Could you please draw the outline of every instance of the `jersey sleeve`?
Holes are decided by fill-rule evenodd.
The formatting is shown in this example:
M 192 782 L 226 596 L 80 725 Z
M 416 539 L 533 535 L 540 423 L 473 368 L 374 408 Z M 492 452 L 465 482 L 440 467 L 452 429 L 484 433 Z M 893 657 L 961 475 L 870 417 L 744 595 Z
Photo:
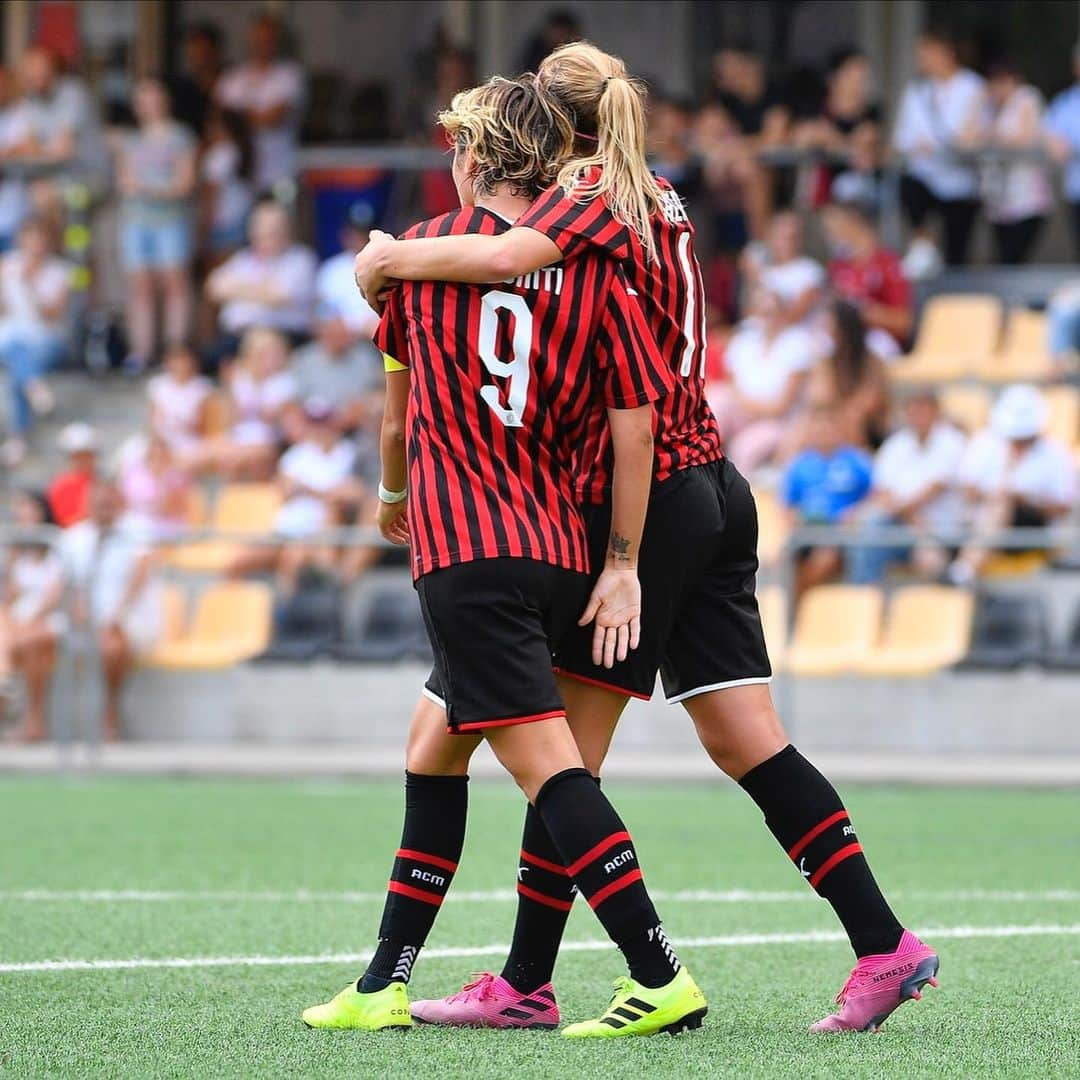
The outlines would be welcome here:
M 616 267 L 612 273 L 597 337 L 595 359 L 601 374 L 602 393 L 605 407 L 621 409 L 630 409 L 660 399 L 673 388 L 674 377 L 669 365 L 665 363 L 635 294 L 629 287 L 621 269 Z
M 383 356 L 385 371 L 392 372 L 405 370 L 409 367 L 408 350 L 402 291 L 401 287 L 393 289 L 386 303 L 374 336 L 374 343 L 380 350 Z
M 631 255 L 631 231 L 613 216 L 603 198 L 579 199 L 567 194 L 561 186 L 553 185 L 516 221 L 514 225 L 530 228 L 542 234 L 555 244 L 566 259 L 592 247 L 597 248 L 612 258 L 622 261 Z

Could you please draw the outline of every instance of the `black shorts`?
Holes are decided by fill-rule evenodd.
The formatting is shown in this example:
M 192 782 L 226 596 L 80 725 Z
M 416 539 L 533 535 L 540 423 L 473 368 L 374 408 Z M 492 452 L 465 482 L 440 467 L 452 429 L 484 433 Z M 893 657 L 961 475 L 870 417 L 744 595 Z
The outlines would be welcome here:
M 473 561 L 430 572 L 418 580 L 417 589 L 434 656 L 434 668 L 424 694 L 446 708 L 450 733 L 478 733 L 488 728 L 520 724 L 565 715 L 552 668 L 552 651 L 580 616 L 587 600 L 588 576 L 536 560 L 506 557 Z
M 639 575 L 642 586 L 642 629 L 639 647 L 611 670 L 591 663 L 592 628 L 571 627 L 556 655 L 556 670 L 565 675 L 646 700 L 652 695 L 659 670 L 668 702 L 677 702 L 712 690 L 770 681 L 772 673 L 766 649 L 755 592 L 758 530 L 756 507 L 748 483 L 727 459 L 679 471 L 654 487 L 649 504 L 639 562 Z M 591 564 L 596 573 L 603 567 L 610 528 L 610 505 L 586 509 Z

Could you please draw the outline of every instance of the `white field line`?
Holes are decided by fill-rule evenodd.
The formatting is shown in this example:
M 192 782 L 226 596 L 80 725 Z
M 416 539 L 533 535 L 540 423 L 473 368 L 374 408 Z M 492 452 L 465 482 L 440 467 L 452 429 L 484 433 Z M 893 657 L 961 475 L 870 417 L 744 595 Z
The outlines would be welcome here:
M 93 903 L 156 903 L 163 902 L 226 903 L 380 903 L 385 900 L 385 892 L 295 890 L 291 891 L 195 890 L 71 890 L 25 889 L 0 891 L 0 902 Z M 891 897 L 911 900 L 1019 902 L 1080 902 L 1080 890 L 972 890 L 898 890 L 890 893 Z M 736 889 L 720 891 L 706 890 L 650 891 L 655 901 L 669 903 L 757 904 L 762 903 L 799 903 L 818 899 L 811 890 L 789 891 L 759 891 Z M 476 903 L 516 901 L 516 890 L 498 890 L 449 892 L 448 901 Z
M 0 973 L 20 973 L 152 969 L 334 965 L 359 964 L 370 960 L 370 952 L 355 953 L 285 956 L 240 956 L 65 960 L 0 963 Z M 678 940 L 679 949 L 734 948 L 789 944 L 846 942 L 846 935 L 838 930 L 764 934 L 740 934 Z M 919 931 L 928 940 L 1080 935 L 1080 924 L 1064 925 L 1037 925 L 965 926 L 930 928 Z M 449 947 L 427 949 L 422 953 L 425 959 L 470 958 L 505 955 L 509 948 L 506 943 L 481 946 Z M 614 949 L 609 941 L 592 940 L 562 943 L 562 951 L 579 952 L 600 952 Z

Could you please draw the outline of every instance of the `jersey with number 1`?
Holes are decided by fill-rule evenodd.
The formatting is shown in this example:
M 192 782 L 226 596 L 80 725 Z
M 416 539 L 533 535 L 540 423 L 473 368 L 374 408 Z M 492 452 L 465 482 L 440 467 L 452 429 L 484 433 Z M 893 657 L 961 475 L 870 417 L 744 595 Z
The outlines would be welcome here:
M 589 251 L 556 265 L 501 284 L 483 286 L 431 281 L 405 282 L 391 294 L 375 340 L 384 353 L 411 368 L 407 422 L 408 508 L 414 577 L 461 562 L 504 556 L 526 557 L 582 572 L 589 570 L 585 531 L 574 486 L 583 461 L 601 452 L 593 440 L 605 408 L 632 408 L 660 399 L 672 385 L 670 376 L 618 262 L 598 251 Z M 405 237 L 502 233 L 512 224 L 484 208 L 465 208 L 415 225 Z
M 567 260 L 589 250 L 601 251 L 622 262 L 630 284 L 636 292 L 657 343 L 674 377 L 673 390 L 657 404 L 655 431 L 655 480 L 662 481 L 681 469 L 718 460 L 723 456 L 720 430 L 705 397 L 705 295 L 700 267 L 694 251 L 694 228 L 677 193 L 666 180 L 657 177 L 664 203 L 663 212 L 653 214 L 652 229 L 658 257 L 650 260 L 636 234 L 614 217 L 602 198 L 579 200 L 556 185 L 549 189 L 514 223 L 540 232 L 558 246 Z M 608 448 L 580 478 L 578 489 L 582 502 L 601 502 L 610 486 L 611 453 Z M 583 178 L 587 183 L 595 180 L 595 171 Z

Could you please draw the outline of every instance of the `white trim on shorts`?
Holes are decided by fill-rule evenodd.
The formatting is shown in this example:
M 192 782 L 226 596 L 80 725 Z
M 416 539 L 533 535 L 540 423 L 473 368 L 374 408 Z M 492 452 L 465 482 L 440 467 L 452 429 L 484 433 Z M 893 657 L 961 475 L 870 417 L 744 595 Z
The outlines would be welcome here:
M 675 704 L 695 696 L 714 691 L 749 685 L 770 684 L 773 676 L 765 677 L 750 677 L 738 679 L 702 686 L 687 691 L 666 699 L 666 704 Z
M 421 689 L 422 696 L 426 698 L 437 705 L 445 711 L 447 710 L 447 706 L 445 700 L 438 696 L 425 685 Z

